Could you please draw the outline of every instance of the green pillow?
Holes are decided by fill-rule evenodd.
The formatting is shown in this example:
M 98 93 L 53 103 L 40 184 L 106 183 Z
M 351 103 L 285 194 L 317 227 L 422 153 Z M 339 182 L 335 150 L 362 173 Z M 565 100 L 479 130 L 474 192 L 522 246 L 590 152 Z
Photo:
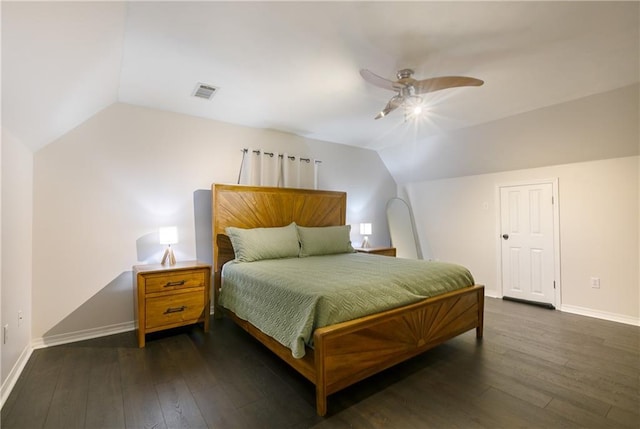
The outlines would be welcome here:
M 300 257 L 346 253 L 353 253 L 354 251 L 350 241 L 350 225 L 344 225 L 340 226 L 318 227 L 305 227 L 297 226 L 301 246 L 300 253 Z
M 226 232 L 230 239 L 235 252 L 236 260 L 243 262 L 249 262 L 267 259 L 274 259 L 298 257 L 300 248 L 299 245 L 296 223 L 292 223 L 285 227 L 261 228 L 245 229 L 233 227 L 227 227 Z

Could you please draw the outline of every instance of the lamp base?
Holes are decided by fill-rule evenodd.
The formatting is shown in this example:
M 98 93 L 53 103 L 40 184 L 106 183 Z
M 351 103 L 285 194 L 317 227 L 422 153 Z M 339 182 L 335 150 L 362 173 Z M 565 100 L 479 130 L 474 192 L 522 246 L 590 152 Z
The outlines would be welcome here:
M 173 250 L 169 245 L 166 249 L 163 256 L 161 263 L 163 265 L 165 265 L 167 261 L 168 261 L 170 265 L 175 265 L 176 261 Z
M 369 242 L 368 240 L 368 236 L 364 236 L 363 242 L 362 243 L 360 247 L 363 248 L 367 248 L 371 247 Z

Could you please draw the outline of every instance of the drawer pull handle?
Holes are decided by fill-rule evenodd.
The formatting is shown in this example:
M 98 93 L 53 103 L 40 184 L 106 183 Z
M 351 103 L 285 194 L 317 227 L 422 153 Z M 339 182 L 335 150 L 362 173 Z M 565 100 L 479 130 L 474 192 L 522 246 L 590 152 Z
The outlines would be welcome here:
M 167 308 L 167 310 L 163 313 L 166 314 L 175 313 L 184 311 L 187 307 L 185 306 L 180 306 L 182 307 Z
M 164 287 L 168 287 L 181 286 L 185 284 L 185 280 L 180 280 L 182 281 L 168 282 L 166 283 Z

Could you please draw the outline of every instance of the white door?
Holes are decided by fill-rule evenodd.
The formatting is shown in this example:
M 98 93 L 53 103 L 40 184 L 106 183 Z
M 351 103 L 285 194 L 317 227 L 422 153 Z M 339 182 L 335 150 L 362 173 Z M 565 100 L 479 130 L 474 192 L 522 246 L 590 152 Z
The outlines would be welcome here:
M 537 184 L 500 187 L 500 205 L 502 282 L 503 296 L 510 298 L 555 306 L 555 271 L 553 189 L 552 183 Z

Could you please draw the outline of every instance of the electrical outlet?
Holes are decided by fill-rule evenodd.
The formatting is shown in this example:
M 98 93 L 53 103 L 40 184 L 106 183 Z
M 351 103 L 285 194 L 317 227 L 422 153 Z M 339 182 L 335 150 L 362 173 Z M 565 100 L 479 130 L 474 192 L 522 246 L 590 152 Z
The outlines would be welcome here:
M 9 324 L 7 324 L 3 326 L 3 344 L 6 344 L 8 340 L 9 328 Z
M 23 314 L 22 310 L 18 310 L 18 319 L 17 326 L 20 327 L 23 321 Z
M 599 289 L 600 287 L 600 278 L 595 277 L 591 277 L 591 287 Z

